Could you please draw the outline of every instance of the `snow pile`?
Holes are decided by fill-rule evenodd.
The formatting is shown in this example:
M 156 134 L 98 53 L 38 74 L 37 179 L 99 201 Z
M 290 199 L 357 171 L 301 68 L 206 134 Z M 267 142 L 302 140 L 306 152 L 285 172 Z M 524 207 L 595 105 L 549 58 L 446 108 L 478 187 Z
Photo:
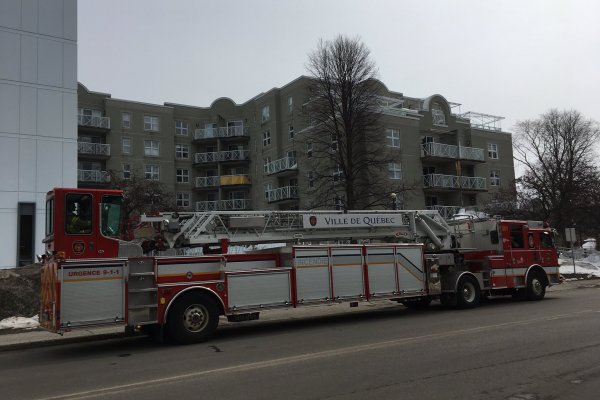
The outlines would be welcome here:
M 0 330 L 7 329 L 35 329 L 39 327 L 38 317 L 37 315 L 31 318 L 19 317 L 12 317 L 6 318 L 0 321 Z
M 587 275 L 587 277 L 600 277 L 600 253 L 596 252 L 593 252 L 586 257 L 575 260 L 575 266 L 573 265 L 573 261 L 571 258 L 563 257 L 559 257 L 560 273 L 564 275 L 575 274 Z

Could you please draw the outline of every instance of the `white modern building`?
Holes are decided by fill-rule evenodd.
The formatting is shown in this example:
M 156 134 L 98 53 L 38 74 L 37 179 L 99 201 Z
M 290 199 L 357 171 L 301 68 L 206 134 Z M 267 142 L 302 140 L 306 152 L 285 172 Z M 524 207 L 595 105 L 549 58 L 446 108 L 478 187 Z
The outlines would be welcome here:
M 42 240 L 44 235 L 45 217 L 45 196 L 47 191 L 57 186 L 77 187 L 77 0 L 0 0 L 0 226 L 2 230 L 0 244 L 0 268 L 12 267 L 31 263 L 36 255 L 43 251 Z

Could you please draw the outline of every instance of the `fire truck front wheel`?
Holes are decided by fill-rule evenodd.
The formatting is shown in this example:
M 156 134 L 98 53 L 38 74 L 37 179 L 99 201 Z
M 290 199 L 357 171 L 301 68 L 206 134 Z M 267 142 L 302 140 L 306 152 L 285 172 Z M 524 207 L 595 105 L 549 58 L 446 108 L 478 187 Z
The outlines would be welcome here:
M 177 299 L 169 313 L 168 320 L 168 332 L 170 337 L 181 344 L 186 344 L 202 342 L 210 338 L 214 333 L 217 327 L 219 315 L 218 308 L 214 300 L 209 296 L 203 293 L 185 293 L 181 298 Z
M 545 297 L 546 285 L 540 272 L 532 271 L 529 276 L 527 282 L 527 286 L 526 291 L 527 295 L 527 299 L 533 301 L 541 300 Z
M 477 280 L 473 276 L 467 275 L 462 277 L 461 277 L 457 284 L 457 289 L 456 296 L 457 304 L 456 304 L 458 308 L 472 308 L 476 307 L 480 304 L 481 298 L 481 292 Z

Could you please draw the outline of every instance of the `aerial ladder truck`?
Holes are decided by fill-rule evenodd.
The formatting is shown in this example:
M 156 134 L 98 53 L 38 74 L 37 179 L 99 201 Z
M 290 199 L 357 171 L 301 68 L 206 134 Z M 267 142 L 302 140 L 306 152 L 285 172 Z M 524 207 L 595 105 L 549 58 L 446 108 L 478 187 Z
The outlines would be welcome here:
M 483 296 L 506 295 L 532 300 L 542 300 L 547 286 L 560 283 L 557 253 L 552 230 L 540 222 L 466 218 L 448 223 L 434 210 L 362 211 L 259 211 L 169 212 L 144 215 L 134 231 L 124 232 L 122 192 L 113 190 L 69 189 L 57 188 L 47 194 L 45 253 L 43 257 L 40 322 L 44 328 L 59 333 L 96 325 L 124 325 L 128 330 L 150 328 L 181 343 L 204 341 L 214 334 L 221 315 L 232 321 L 257 320 L 261 311 L 344 303 L 354 306 L 362 302 L 397 301 L 409 307 L 422 307 L 437 299 L 447 306 L 469 308 L 478 306 Z M 201 248 L 201 255 L 183 255 L 186 249 Z

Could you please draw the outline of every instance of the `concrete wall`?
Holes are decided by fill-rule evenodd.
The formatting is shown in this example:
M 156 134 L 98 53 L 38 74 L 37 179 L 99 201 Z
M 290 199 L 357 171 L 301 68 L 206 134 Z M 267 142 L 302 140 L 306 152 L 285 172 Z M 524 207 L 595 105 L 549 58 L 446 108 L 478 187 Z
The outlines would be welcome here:
M 35 203 L 35 253 L 41 253 L 45 221 L 45 193 L 55 186 L 76 187 L 77 143 L 77 122 L 76 118 L 77 100 L 77 29 L 76 0 L 1 0 L 0 5 L 0 103 L 0 224 L 4 231 L 0 246 L 0 268 L 13 267 L 17 264 L 17 254 L 18 206 L 20 202 Z

